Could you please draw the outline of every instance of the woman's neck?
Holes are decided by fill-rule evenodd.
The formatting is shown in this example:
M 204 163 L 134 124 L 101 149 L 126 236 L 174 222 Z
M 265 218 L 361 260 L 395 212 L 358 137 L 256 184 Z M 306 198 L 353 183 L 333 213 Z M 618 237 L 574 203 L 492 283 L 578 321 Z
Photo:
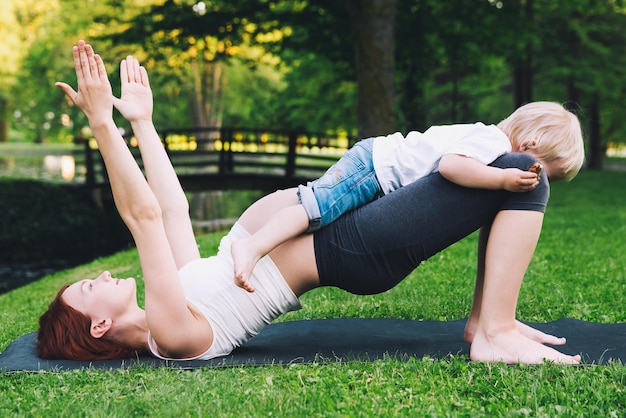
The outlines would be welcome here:
M 114 325 L 114 331 L 111 337 L 124 344 L 134 347 L 143 347 L 144 350 L 148 351 L 148 332 L 149 330 L 146 315 L 144 310 L 138 307 L 137 308 L 118 319 Z

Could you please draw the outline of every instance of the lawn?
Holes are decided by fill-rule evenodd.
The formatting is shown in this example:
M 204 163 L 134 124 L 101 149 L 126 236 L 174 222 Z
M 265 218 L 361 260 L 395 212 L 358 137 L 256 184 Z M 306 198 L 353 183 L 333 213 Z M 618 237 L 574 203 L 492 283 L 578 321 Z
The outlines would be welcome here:
M 76 371 L 60 373 L 7 373 L 0 378 L 0 416 L 219 416 L 352 417 L 419 416 L 624 416 L 626 409 L 626 368 L 621 364 L 573 367 L 546 364 L 535 366 L 469 363 L 466 357 L 441 359 L 416 358 L 405 361 L 394 360 L 263 367 L 241 367 L 184 371 L 143 368 L 117 371 Z M 583 171 L 572 183 L 552 183 L 552 195 L 538 248 L 521 290 L 517 316 L 525 321 L 546 322 L 565 317 L 610 323 L 626 321 L 625 289 L 626 279 L 626 172 Z M 343 316 L 443 320 L 455 320 L 468 315 L 471 302 L 476 250 L 476 234 L 428 260 L 399 286 L 380 296 L 356 297 L 334 289 L 318 289 L 302 297 L 303 310 L 283 316 L 283 321 Z M 0 297 L 0 352 L 17 336 L 36 330 L 37 320 L 61 284 L 96 275 L 106 268 L 118 276 L 141 277 L 135 250 L 130 250 L 48 277 Z M 215 251 L 221 234 L 208 234 L 198 238 L 202 254 L 209 255 Z

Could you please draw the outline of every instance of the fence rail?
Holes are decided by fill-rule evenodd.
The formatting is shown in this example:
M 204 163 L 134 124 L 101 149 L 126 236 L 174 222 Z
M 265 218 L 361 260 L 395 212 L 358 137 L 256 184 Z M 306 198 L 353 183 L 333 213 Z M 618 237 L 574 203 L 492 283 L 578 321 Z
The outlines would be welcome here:
M 162 132 L 164 146 L 185 190 L 211 190 L 248 189 L 273 190 L 297 185 L 318 177 L 349 148 L 351 141 L 345 136 L 288 131 L 223 128 L 196 128 L 188 129 L 167 130 Z M 108 188 L 108 177 L 101 157 L 93 142 L 86 141 L 85 148 L 86 182 L 90 188 Z M 127 139 L 131 151 L 142 168 L 143 166 L 135 138 L 130 136 Z

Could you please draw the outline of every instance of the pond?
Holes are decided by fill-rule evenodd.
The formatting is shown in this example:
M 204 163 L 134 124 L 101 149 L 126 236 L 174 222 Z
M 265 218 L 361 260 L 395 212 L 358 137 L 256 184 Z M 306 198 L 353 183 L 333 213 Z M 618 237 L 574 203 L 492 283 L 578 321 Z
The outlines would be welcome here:
M 70 147 L 41 147 L 37 146 L 25 147 L 4 147 L 8 144 L 0 144 L 0 178 L 27 178 L 59 183 L 83 183 L 85 179 L 85 167 L 82 161 L 82 154 Z M 202 233 L 225 231 L 233 224 L 238 216 L 253 202 L 262 196 L 262 192 L 251 190 L 224 190 L 187 193 L 190 205 L 190 213 L 195 232 Z M 0 294 L 35 280 L 45 275 L 70 267 L 72 263 L 67 260 L 38 260 L 32 263 L 16 265 L 0 265 Z

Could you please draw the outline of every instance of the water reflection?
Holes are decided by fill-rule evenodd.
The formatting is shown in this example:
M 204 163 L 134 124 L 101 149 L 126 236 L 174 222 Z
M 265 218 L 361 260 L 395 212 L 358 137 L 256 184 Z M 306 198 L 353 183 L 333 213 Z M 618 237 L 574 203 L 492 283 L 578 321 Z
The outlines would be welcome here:
M 200 234 L 227 230 L 231 227 L 242 212 L 255 201 L 261 197 L 264 193 L 259 191 L 245 190 L 226 190 L 222 191 L 201 191 L 190 193 L 188 195 L 190 210 L 190 215 L 195 234 Z
M 79 164 L 74 156 L 70 155 L 11 155 L 7 156 L 0 156 L 0 178 L 14 178 L 42 180 L 56 182 L 80 182 L 84 181 L 85 168 Z
M 190 213 L 196 232 L 203 233 L 224 230 L 228 229 L 234 221 L 249 205 L 262 196 L 262 192 L 254 191 L 227 191 L 200 191 L 187 194 L 190 204 Z M 65 183 L 69 182 L 76 183 L 84 182 L 86 169 L 81 160 L 72 155 L 66 154 L 50 155 L 18 155 L 0 156 L 0 178 L 25 178 Z
M 65 155 L 58 156 L 54 155 L 45 155 L 43 161 L 43 166 L 46 172 L 53 176 L 60 174 L 61 178 L 66 181 L 70 181 L 74 179 L 76 171 L 76 167 L 75 160 L 73 156 Z

